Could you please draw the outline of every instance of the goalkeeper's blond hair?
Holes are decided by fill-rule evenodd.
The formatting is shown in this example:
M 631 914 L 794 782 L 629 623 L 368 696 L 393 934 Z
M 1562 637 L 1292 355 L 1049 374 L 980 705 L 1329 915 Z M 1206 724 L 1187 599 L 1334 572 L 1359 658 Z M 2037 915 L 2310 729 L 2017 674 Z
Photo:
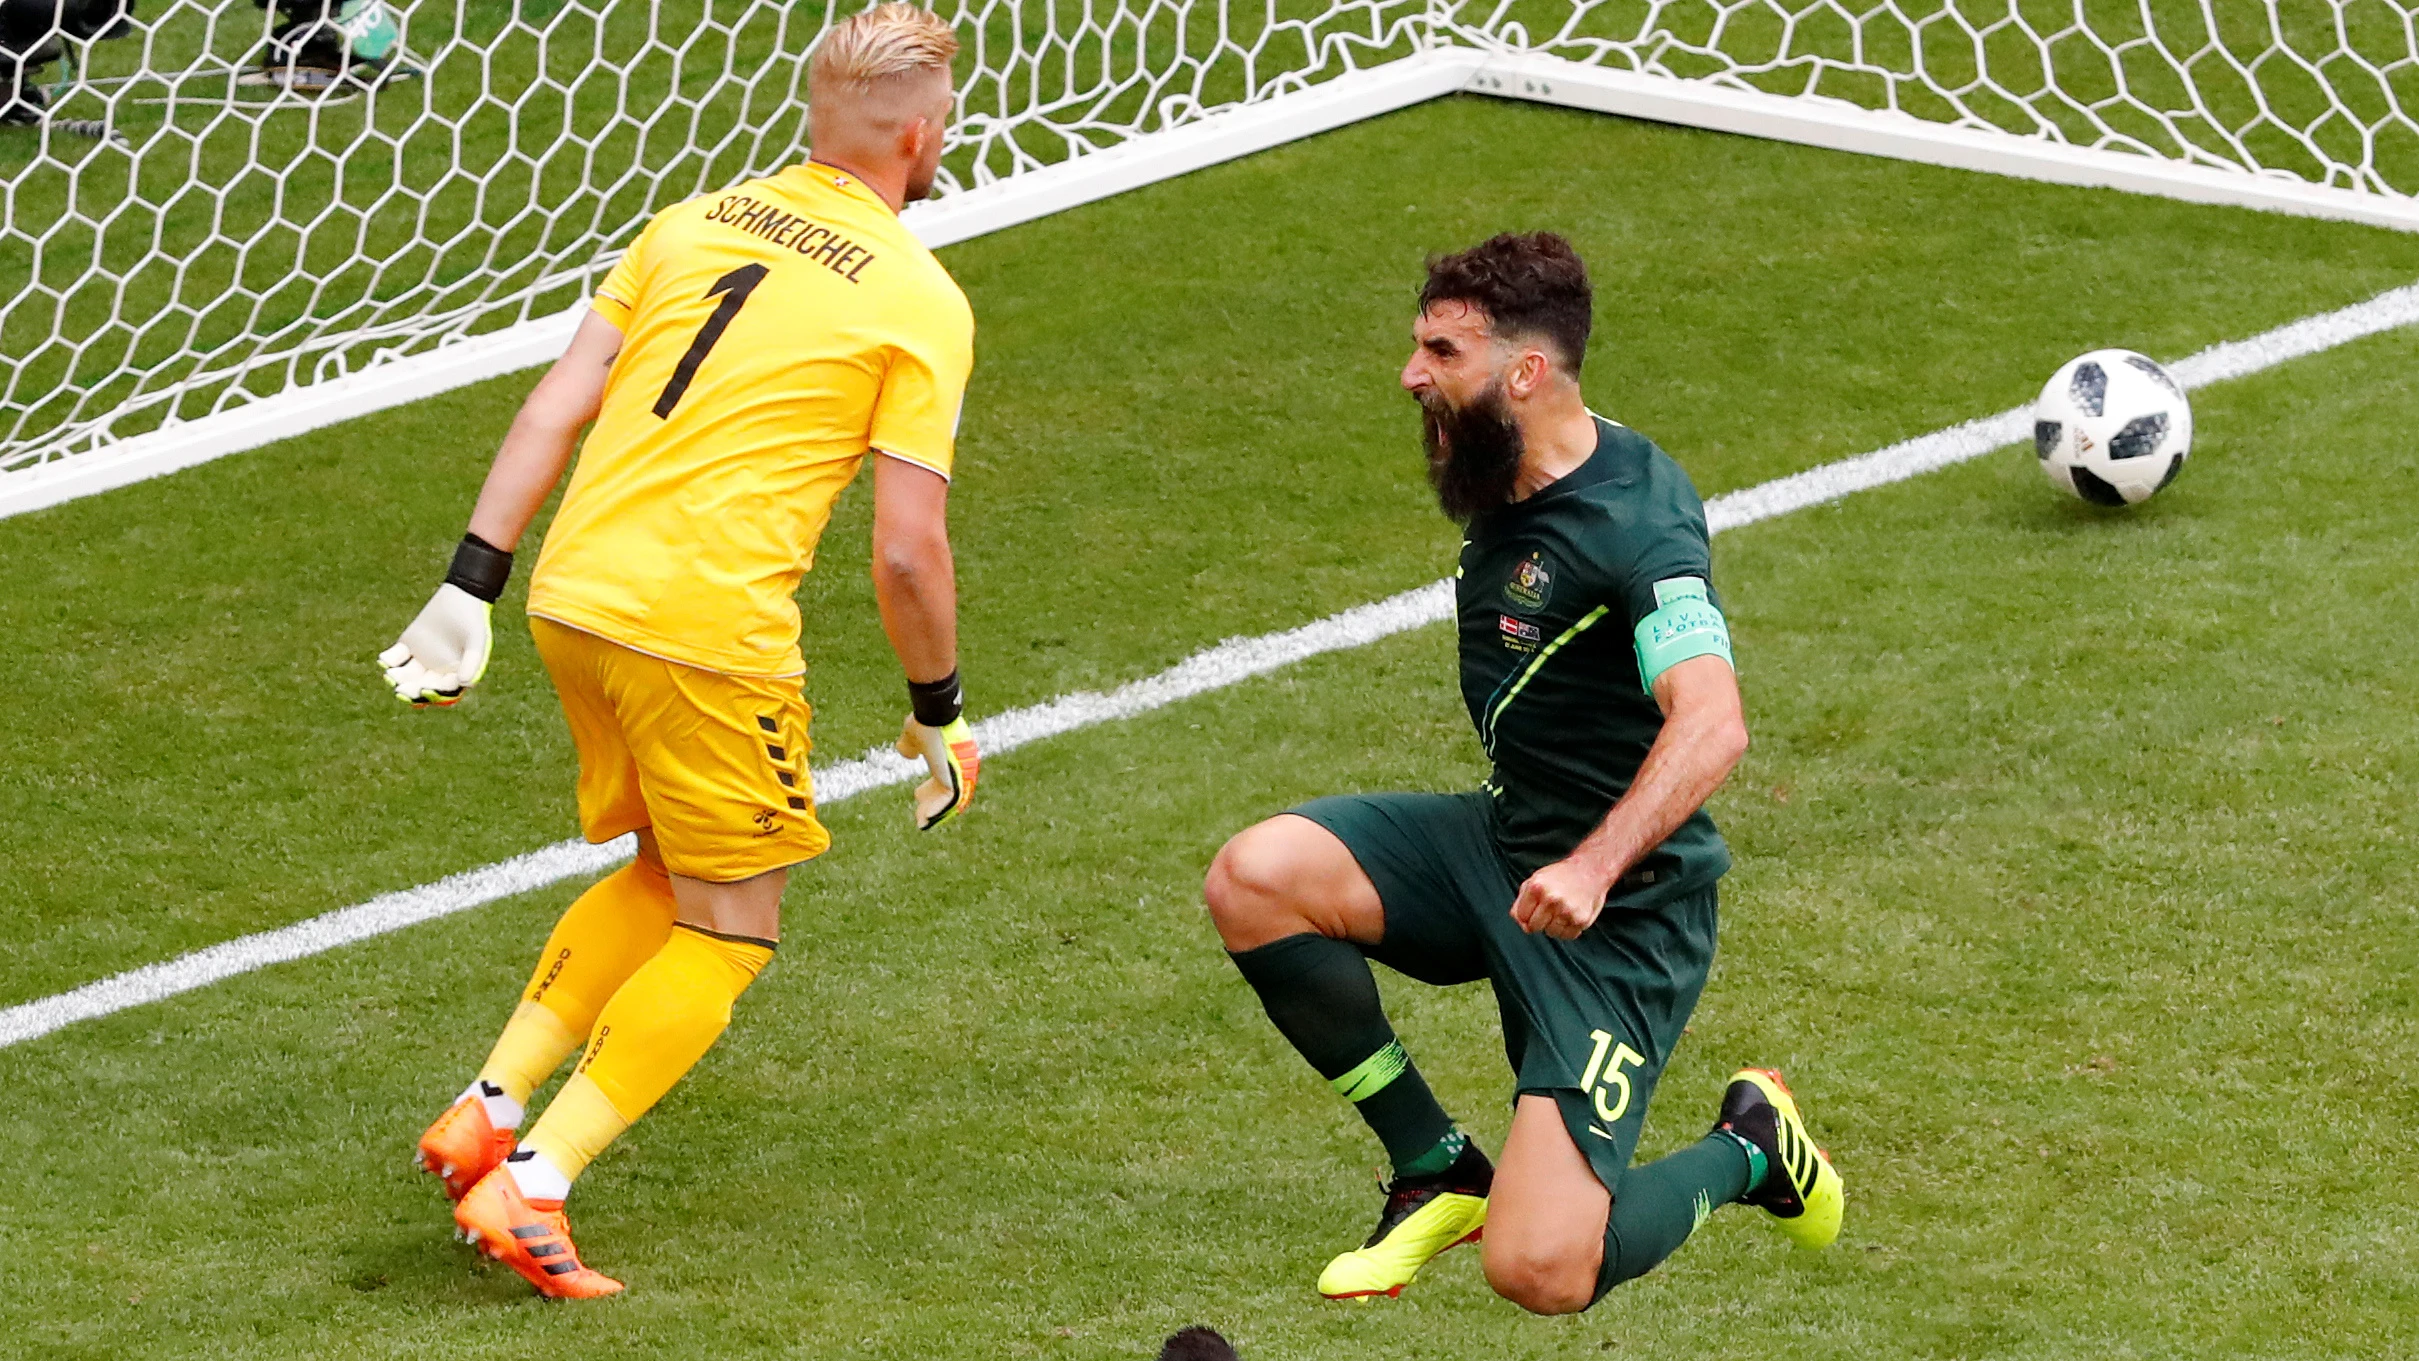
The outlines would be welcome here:
M 860 12 L 835 25 L 816 46 L 810 64 L 810 91 L 817 95 L 868 91 L 897 77 L 936 72 L 947 76 L 960 46 L 949 24 L 933 13 L 903 0 L 891 0 Z

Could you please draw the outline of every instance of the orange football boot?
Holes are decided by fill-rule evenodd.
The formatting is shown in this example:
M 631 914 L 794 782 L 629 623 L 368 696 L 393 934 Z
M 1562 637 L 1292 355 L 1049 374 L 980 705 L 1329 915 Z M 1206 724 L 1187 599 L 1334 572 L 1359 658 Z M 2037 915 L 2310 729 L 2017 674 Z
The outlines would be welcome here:
M 530 1283 L 543 1297 L 559 1299 L 597 1298 L 622 1292 L 623 1284 L 582 1265 L 571 1240 L 561 1201 L 535 1201 L 523 1196 L 508 1170 L 500 1166 L 479 1181 L 456 1206 L 454 1215 L 464 1238 L 488 1256 L 504 1263 Z
M 483 1104 L 476 1096 L 465 1096 L 444 1112 L 419 1139 L 415 1156 L 416 1164 L 440 1179 L 449 1198 L 460 1202 L 478 1182 L 505 1160 L 515 1147 L 515 1132 L 494 1128 Z

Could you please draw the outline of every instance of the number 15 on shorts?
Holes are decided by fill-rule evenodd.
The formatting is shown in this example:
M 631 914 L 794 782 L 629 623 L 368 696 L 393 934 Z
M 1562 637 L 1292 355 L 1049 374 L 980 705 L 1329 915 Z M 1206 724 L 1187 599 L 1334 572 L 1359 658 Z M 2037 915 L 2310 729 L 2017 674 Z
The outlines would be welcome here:
M 1591 1097 L 1596 1114 L 1608 1126 L 1618 1122 L 1632 1102 L 1632 1083 L 1624 1068 L 1644 1064 L 1645 1056 L 1625 1043 L 1617 1043 L 1610 1033 L 1598 1029 L 1590 1032 L 1594 1047 L 1579 1086 Z

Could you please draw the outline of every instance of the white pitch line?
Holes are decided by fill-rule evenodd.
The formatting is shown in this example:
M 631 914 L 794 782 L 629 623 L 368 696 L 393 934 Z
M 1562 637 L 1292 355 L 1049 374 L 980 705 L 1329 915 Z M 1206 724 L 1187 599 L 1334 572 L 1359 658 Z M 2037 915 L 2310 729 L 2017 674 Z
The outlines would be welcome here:
M 0 1011 L 0 1049 L 36 1038 L 61 1027 L 181 994 L 241 973 L 308 956 L 613 867 L 634 854 L 635 838 L 625 837 L 598 846 L 574 839 L 280 928 L 253 934 Z M 994 716 L 973 726 L 987 756 L 1070 731 L 1133 716 L 1273 670 L 1319 653 L 1359 646 L 1450 615 L 1451 582 L 1441 581 L 1282 632 L 1227 640 L 1166 670 L 1107 693 L 1078 692 Z M 812 781 L 819 806 L 920 777 L 925 768 L 887 748 L 816 771 Z
M 611 867 L 632 854 L 627 837 L 601 846 L 571 840 L 281 928 L 239 938 L 0 1011 L 0 1049 L 32 1040 L 67 1025 L 164 999 L 234 976 L 477 907 Z M 1105 693 L 1078 692 L 995 716 L 975 725 L 981 746 L 993 755 L 1067 732 L 1133 717 L 1331 651 L 1352 648 L 1452 616 L 1452 584 L 1442 580 L 1282 632 L 1227 640 L 1161 672 Z M 1711 532 L 1734 529 L 1969 460 L 2027 437 L 2030 409 L 2017 407 L 1713 499 L 1706 507 Z M 2188 388 L 2223 382 L 2419 320 L 2419 284 L 2238 341 L 2216 345 L 2169 367 Z M 916 778 L 922 766 L 879 747 L 862 757 L 826 768 L 813 776 L 819 803 L 827 805 Z
M 2030 405 L 2013 408 L 1717 498 L 1707 504 L 1709 529 L 1716 533 L 1801 509 L 1838 500 L 1855 492 L 1903 480 L 2031 438 Z M 2419 320 L 2419 285 L 2409 285 L 2346 308 L 2309 317 L 2241 341 L 2221 343 L 2168 366 L 2172 375 L 2189 390 L 2240 377 Z

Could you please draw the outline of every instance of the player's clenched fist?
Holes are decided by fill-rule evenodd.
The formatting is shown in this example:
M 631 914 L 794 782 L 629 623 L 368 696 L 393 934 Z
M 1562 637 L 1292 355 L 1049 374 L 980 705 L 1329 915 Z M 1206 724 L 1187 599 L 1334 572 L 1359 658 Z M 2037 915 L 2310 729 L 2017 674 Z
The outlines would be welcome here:
M 483 675 L 492 649 L 491 609 L 509 576 L 513 555 L 468 534 L 457 551 L 446 580 L 394 645 L 377 658 L 398 698 L 419 707 L 451 705 Z
M 1576 939 L 1594 924 L 1603 907 L 1611 882 L 1592 868 L 1573 858 L 1549 864 L 1530 876 L 1522 885 L 1510 913 L 1527 934 L 1542 932 L 1556 939 Z
M 924 761 L 931 776 L 913 791 L 913 808 L 918 830 L 931 830 L 954 817 L 971 803 L 979 776 L 980 753 L 971 728 L 963 719 L 962 689 L 956 671 L 937 682 L 909 682 L 913 711 L 906 721 L 896 749 L 903 756 Z

